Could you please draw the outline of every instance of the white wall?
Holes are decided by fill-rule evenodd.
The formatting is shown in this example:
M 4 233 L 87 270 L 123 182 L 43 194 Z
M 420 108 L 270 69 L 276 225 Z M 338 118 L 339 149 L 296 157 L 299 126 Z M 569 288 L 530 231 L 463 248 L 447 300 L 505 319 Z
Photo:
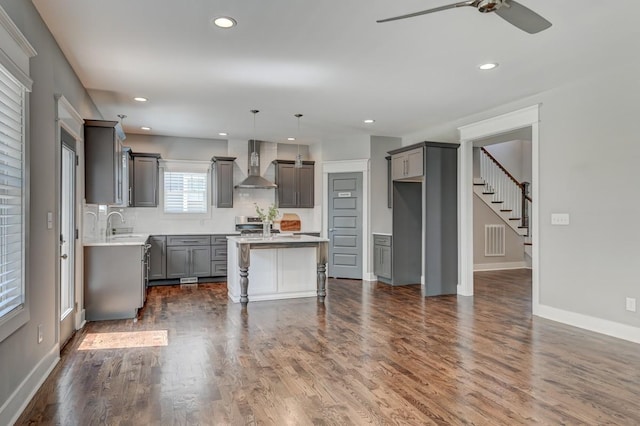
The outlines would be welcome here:
M 57 356 L 58 339 L 56 335 L 57 323 L 55 302 L 56 298 L 56 248 L 58 241 L 55 229 L 47 229 L 46 212 L 57 212 L 57 182 L 55 166 L 60 150 L 56 143 L 55 93 L 64 95 L 78 112 L 85 118 L 101 118 L 95 107 L 30 1 L 0 0 L 0 4 L 10 16 L 38 53 L 30 62 L 31 76 L 34 82 L 29 104 L 30 176 L 30 212 L 28 252 L 28 279 L 26 286 L 30 311 L 30 321 L 0 344 L 0 408 L 11 399 L 11 395 L 17 391 L 17 398 L 35 382 L 53 353 Z M 37 328 L 40 323 L 43 327 L 44 342 L 37 344 Z M 0 410 L 0 425 L 13 407 L 10 403 L 6 411 Z
M 427 139 L 449 141 L 456 141 L 458 127 L 539 103 L 541 108 L 539 159 L 540 257 L 540 304 L 557 309 L 640 328 L 640 314 L 625 311 L 625 297 L 640 298 L 640 273 L 637 260 L 640 256 L 637 231 L 633 225 L 640 212 L 640 197 L 635 196 L 638 186 L 637 170 L 640 163 L 640 140 L 637 118 L 640 114 L 640 80 L 637 76 L 640 70 L 640 56 L 629 55 L 629 62 L 620 68 L 603 71 L 597 75 L 479 114 L 441 125 L 402 139 L 405 144 Z M 550 225 L 550 214 L 563 211 L 571 215 L 571 225 L 562 227 Z
M 531 153 L 531 141 L 519 140 L 514 140 L 485 146 L 484 148 L 510 173 L 520 182 L 527 182 L 531 183 L 531 164 L 532 160 Z

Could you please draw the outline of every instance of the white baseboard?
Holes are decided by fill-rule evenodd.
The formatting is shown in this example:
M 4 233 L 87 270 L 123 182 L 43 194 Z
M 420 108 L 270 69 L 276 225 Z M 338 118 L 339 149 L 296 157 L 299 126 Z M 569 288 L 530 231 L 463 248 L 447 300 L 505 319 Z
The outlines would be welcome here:
M 640 343 L 640 328 L 635 327 L 624 324 L 572 312 L 544 305 L 538 305 L 535 314 L 540 317 L 602 334 L 636 343 Z
M 474 264 L 474 271 L 486 271 L 501 270 L 516 269 L 520 269 L 527 268 L 527 264 L 526 261 L 519 261 L 515 262 L 492 263 L 480 264 Z
M 457 294 L 461 296 L 472 296 L 474 295 L 473 292 L 468 292 L 463 286 L 458 284 L 457 287 Z
M 0 425 L 11 425 L 15 423 L 35 394 L 47 378 L 60 359 L 59 354 L 59 346 L 56 344 L 33 369 L 8 399 L 0 409 Z
M 363 277 L 363 281 L 372 281 L 374 282 L 378 280 L 377 276 L 375 274 L 371 273 L 365 273 Z

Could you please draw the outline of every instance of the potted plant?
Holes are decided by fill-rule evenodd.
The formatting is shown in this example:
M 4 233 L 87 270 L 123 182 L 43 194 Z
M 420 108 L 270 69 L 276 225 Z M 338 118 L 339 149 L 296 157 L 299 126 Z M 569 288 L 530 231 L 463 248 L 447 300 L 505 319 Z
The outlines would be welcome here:
M 263 237 L 270 237 L 271 233 L 271 225 L 274 220 L 278 217 L 279 211 L 276 207 L 275 204 L 271 204 L 266 211 L 255 203 L 254 204 L 256 212 L 263 224 Z

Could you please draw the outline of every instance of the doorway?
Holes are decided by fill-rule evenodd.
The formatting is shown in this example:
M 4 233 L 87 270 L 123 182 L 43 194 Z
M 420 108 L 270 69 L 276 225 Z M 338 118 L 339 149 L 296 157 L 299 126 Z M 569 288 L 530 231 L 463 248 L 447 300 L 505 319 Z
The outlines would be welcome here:
M 356 172 L 352 173 L 335 173 L 329 174 L 328 199 L 329 199 L 328 214 L 329 261 L 328 268 L 330 277 L 336 277 L 354 279 L 362 279 L 362 214 L 362 173 Z
M 459 154 L 459 177 L 458 181 L 460 198 L 459 223 L 460 236 L 459 241 L 459 280 L 458 294 L 465 296 L 472 296 L 474 292 L 473 213 L 473 145 L 476 140 L 498 135 L 529 127 L 531 131 L 531 157 L 532 169 L 531 196 L 533 200 L 539 200 L 538 193 L 539 171 L 539 104 L 533 106 L 465 126 L 459 128 L 461 144 Z M 537 314 L 539 307 L 539 273 L 538 268 L 539 262 L 539 212 L 539 203 L 534 201 L 530 214 L 531 238 L 532 288 L 532 313 Z
M 75 264 L 76 260 L 75 241 L 77 237 L 75 212 L 76 208 L 76 142 L 74 137 L 62 127 L 60 136 L 62 144 L 61 151 L 61 162 L 60 201 L 59 227 L 60 231 L 59 241 L 60 245 L 59 273 L 60 315 L 60 347 L 63 347 L 73 334 L 75 330 Z

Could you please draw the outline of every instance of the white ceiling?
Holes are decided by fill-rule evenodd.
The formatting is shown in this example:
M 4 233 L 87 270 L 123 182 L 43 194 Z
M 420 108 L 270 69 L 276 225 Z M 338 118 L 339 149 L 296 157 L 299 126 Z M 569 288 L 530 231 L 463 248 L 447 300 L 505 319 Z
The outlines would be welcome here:
M 452 3 L 446 0 L 346 0 L 335 1 L 274 0 L 32 0 L 105 119 L 117 119 L 117 114 L 126 114 L 125 132 L 142 133 L 140 126 L 152 126 L 152 134 L 219 139 L 218 132 L 229 132 L 229 138 L 247 139 L 254 136 L 250 108 L 262 110 L 256 119 L 256 138 L 280 142 L 297 135 L 295 113 L 302 113 L 300 137 L 301 143 L 313 143 L 354 134 L 401 136 L 531 95 L 625 62 L 629 55 L 638 56 L 640 2 L 636 0 L 601 1 L 585 0 L 519 0 L 554 24 L 550 29 L 531 36 L 493 14 L 484 15 L 468 7 L 378 25 L 375 20 Z M 239 23 L 234 29 L 222 30 L 210 25 L 210 18 L 221 15 L 233 16 Z M 492 72 L 481 72 L 475 67 L 491 60 L 501 64 Z M 150 101 L 144 104 L 132 101 L 133 96 L 146 96 Z M 365 117 L 377 120 L 372 126 L 363 124 Z

